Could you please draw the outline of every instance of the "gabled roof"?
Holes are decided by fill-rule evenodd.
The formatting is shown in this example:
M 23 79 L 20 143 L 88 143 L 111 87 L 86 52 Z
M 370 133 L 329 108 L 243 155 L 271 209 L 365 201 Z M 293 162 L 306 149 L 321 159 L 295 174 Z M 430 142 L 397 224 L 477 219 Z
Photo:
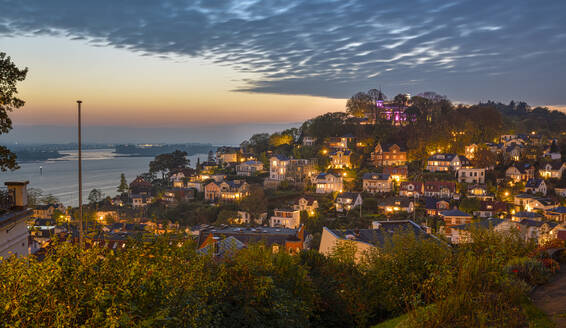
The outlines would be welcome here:
M 550 221 L 541 221 L 528 219 L 524 219 L 520 221 L 520 224 L 526 227 L 540 227 L 545 224 L 549 225 L 552 228 L 556 227 L 558 224 L 558 222 Z
M 488 229 L 493 228 L 499 225 L 504 222 L 505 222 L 505 220 L 497 218 L 487 218 L 489 219 L 484 219 L 477 222 L 475 222 L 464 224 L 453 226 L 450 228 L 455 229 L 463 230 L 482 229 Z
M 344 230 L 332 229 L 325 227 L 324 228 L 338 238 L 345 240 L 350 240 L 357 241 L 379 247 L 384 246 L 386 241 L 390 239 L 395 233 L 412 233 L 418 238 L 430 238 L 431 236 L 424 231 L 419 225 L 410 220 L 395 220 L 393 221 L 376 221 L 379 225 L 379 229 L 348 229 Z
M 379 203 L 379 206 L 391 206 L 408 207 L 413 202 L 413 198 L 401 197 L 388 197 Z
M 541 218 L 544 216 L 540 214 L 535 212 L 534 212 L 521 211 L 516 213 L 512 216 L 519 218 L 527 218 L 532 219 L 537 218 Z
M 345 156 L 347 156 L 351 154 L 351 151 L 349 150 L 336 150 L 332 152 L 331 151 L 330 155 L 333 156 L 338 154 L 338 152 L 342 152 Z
M 278 159 L 280 161 L 289 161 L 289 158 L 287 156 L 279 154 L 273 154 L 271 157 L 271 158 L 274 157 Z
M 350 199 L 353 201 L 355 201 L 360 194 L 359 193 L 351 192 L 343 192 L 339 194 L 338 194 L 336 198 L 337 200 L 338 198 L 345 199 Z
M 386 180 L 390 179 L 390 174 L 376 173 L 368 172 L 370 173 L 364 173 L 362 177 L 362 179 L 367 180 Z
M 445 211 L 438 213 L 442 216 L 453 217 L 471 217 L 473 216 L 469 214 L 461 211 L 457 209 L 454 209 Z
M 330 175 L 336 178 L 337 178 L 339 177 L 335 175 L 332 173 L 326 173 L 322 172 L 324 173 L 319 173 L 316 178 L 317 179 L 326 179 L 327 176 Z
M 558 207 L 557 207 L 547 210 L 548 213 L 553 213 L 566 214 L 566 207 L 560 206 Z
M 557 171 L 561 169 L 564 164 L 560 161 L 552 161 L 547 163 L 543 166 L 546 170 L 546 166 L 550 164 L 551 170 Z
M 526 184 L 525 187 L 530 188 L 538 188 L 543 182 L 544 184 L 544 180 L 540 179 L 533 178 L 535 179 L 529 179 Z

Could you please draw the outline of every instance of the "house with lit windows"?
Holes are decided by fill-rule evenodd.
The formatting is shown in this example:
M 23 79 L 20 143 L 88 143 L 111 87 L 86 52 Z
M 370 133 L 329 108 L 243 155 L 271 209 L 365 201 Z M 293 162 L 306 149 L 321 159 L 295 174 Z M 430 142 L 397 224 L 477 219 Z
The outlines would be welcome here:
M 294 229 L 298 228 L 301 224 L 300 211 L 292 208 L 284 209 L 274 209 L 274 215 L 270 219 L 270 227 L 280 227 Z
M 246 181 L 240 180 L 224 180 L 220 182 L 213 181 L 206 184 L 204 188 L 205 200 L 214 202 L 218 201 L 223 202 L 233 202 L 238 201 L 242 199 L 248 195 L 248 191 L 249 187 Z
M 348 192 L 342 192 L 336 197 L 335 202 L 335 207 L 337 212 L 342 212 L 346 211 L 347 212 L 356 207 L 362 205 L 362 198 L 360 193 Z
M 377 193 L 387 193 L 393 191 L 393 181 L 391 176 L 387 174 L 377 173 L 373 173 L 365 173 L 362 177 L 363 191 L 374 194 Z
M 351 160 L 351 151 L 349 150 L 337 150 L 330 153 L 330 166 L 335 169 L 350 168 L 352 167 Z
M 316 189 L 316 193 L 322 193 L 343 192 L 343 177 L 330 173 L 320 173 L 315 177 L 314 182 Z
M 475 183 L 484 184 L 485 182 L 485 175 L 486 169 L 484 168 L 460 168 L 457 172 L 457 178 L 458 182 L 471 184 L 472 183 L 477 184 Z
M 464 167 L 470 167 L 471 165 L 469 161 L 466 157 L 460 155 L 454 154 L 439 153 L 433 155 L 428 158 L 427 163 L 426 170 L 433 172 L 440 172 L 457 171 Z
M 387 145 L 382 146 L 381 143 L 378 143 L 375 148 L 371 155 L 371 159 L 375 166 L 396 166 L 405 165 L 407 162 L 407 152 L 398 145 L 397 144 Z
M 287 168 L 291 160 L 285 156 L 281 155 L 275 155 L 270 157 L 270 179 L 272 180 L 281 181 L 285 180 L 287 172 Z
M 562 163 L 561 161 L 553 161 L 547 163 L 543 165 L 541 169 L 539 169 L 539 175 L 544 179 L 561 179 L 566 169 L 566 163 Z

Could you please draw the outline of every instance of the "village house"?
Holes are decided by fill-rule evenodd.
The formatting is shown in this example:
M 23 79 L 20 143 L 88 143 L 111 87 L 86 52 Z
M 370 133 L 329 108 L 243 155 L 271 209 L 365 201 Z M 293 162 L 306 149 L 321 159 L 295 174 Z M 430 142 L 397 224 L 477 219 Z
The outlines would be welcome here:
M 263 164 L 262 162 L 250 160 L 251 161 L 246 161 L 241 163 L 236 166 L 236 174 L 239 176 L 251 176 L 255 175 L 263 170 Z
M 287 171 L 287 167 L 291 161 L 286 156 L 280 155 L 275 155 L 270 158 L 270 179 L 272 180 L 281 181 L 285 180 Z
M 504 152 L 504 154 L 506 158 L 514 161 L 518 161 L 521 159 L 521 155 L 523 154 L 525 147 L 519 144 L 512 144 L 510 145 L 505 147 Z
M 318 170 L 316 168 L 316 159 L 290 159 L 286 171 L 286 175 L 285 179 L 297 183 L 304 183 L 307 181 L 312 181 L 312 178 L 318 174 Z
M 470 183 L 477 184 L 475 183 L 484 184 L 485 182 L 485 175 L 486 169 L 484 168 L 460 168 L 457 172 L 457 178 L 458 182 L 472 184 Z
M 219 147 L 216 152 L 216 159 L 218 164 L 224 164 L 237 163 L 240 152 L 240 148 L 236 147 Z
M 550 240 L 554 239 L 550 232 L 557 226 L 559 222 L 524 219 L 519 222 L 519 230 L 526 240 L 533 240 L 540 244 Z
M 528 163 L 515 163 L 507 168 L 505 175 L 508 178 L 512 181 L 516 183 L 522 181 L 527 181 L 535 177 L 535 167 Z
M 330 160 L 331 158 L 330 165 L 331 167 L 337 169 L 347 168 L 351 168 L 352 166 L 350 156 L 351 158 L 351 151 L 349 150 L 337 150 L 330 153 Z
M 321 193 L 342 192 L 343 190 L 343 180 L 341 176 L 337 176 L 331 173 L 319 173 L 314 180 L 314 183 L 316 187 L 316 193 Z
M 387 145 L 382 146 L 381 143 L 378 143 L 375 148 L 371 155 L 371 159 L 375 166 L 396 166 L 405 165 L 407 161 L 407 152 L 398 145 L 397 144 Z
M 524 190 L 525 192 L 534 194 L 539 193 L 543 195 L 547 195 L 547 187 L 545 181 L 541 179 L 535 179 L 537 178 L 528 180 L 525 186 Z
M 387 193 L 392 191 L 393 187 L 393 181 L 390 175 L 386 174 L 374 173 L 365 173 L 362 177 L 363 191 L 374 194 L 377 193 Z
M 337 212 L 344 212 L 344 211 L 348 212 L 358 206 L 362 206 L 362 198 L 360 193 L 348 192 L 343 192 L 338 194 L 335 200 L 335 208 Z
M 212 161 L 206 161 L 201 164 L 201 169 L 200 173 L 205 174 L 209 174 L 213 173 L 216 168 L 218 168 L 218 166 L 216 162 Z
M 495 196 L 494 195 L 489 193 L 486 186 L 484 185 L 472 185 L 468 187 L 467 193 L 467 197 L 471 198 L 475 198 L 483 201 L 487 201 L 494 200 Z
M 424 184 L 421 182 L 406 181 L 408 182 L 401 182 L 400 188 L 399 195 L 403 197 L 410 197 L 419 198 L 424 192 Z
M 315 198 L 306 196 L 299 198 L 293 206 L 295 210 L 303 211 L 307 212 L 309 216 L 313 216 L 315 215 L 318 208 L 319 207 L 318 202 Z
M 245 181 L 241 180 L 225 180 L 221 182 L 212 181 L 205 185 L 205 200 L 214 202 L 218 201 L 227 202 L 231 202 L 238 201 L 242 199 L 248 195 L 248 185 Z
M 480 206 L 478 210 L 473 211 L 473 215 L 482 218 L 488 218 L 497 216 L 501 214 L 507 213 L 507 204 L 503 202 L 496 201 L 490 200 L 492 201 L 481 201 Z
M 545 212 L 545 216 L 550 220 L 551 220 L 564 223 L 565 221 L 566 223 L 566 207 L 562 206 L 558 206 L 547 210 Z
M 152 184 L 140 176 L 138 176 L 130 183 L 129 187 L 129 191 L 130 195 L 150 196 L 152 189 Z
M 556 187 L 554 190 L 554 191 L 557 196 L 566 198 L 566 188 L 562 188 Z
M 308 136 L 304 136 L 303 139 L 303 145 L 306 146 L 314 146 L 316 143 L 317 139 L 316 137 Z
M 441 153 L 432 155 L 428 158 L 427 163 L 426 170 L 433 172 L 441 172 L 456 171 L 464 167 L 469 167 L 470 163 L 468 159 L 463 156 L 455 154 L 448 154 Z
M 275 209 L 274 214 L 270 219 L 270 227 L 279 227 L 295 229 L 299 227 L 301 223 L 300 211 L 292 208 L 287 209 Z
M 428 216 L 438 216 L 440 212 L 445 211 L 450 209 L 450 204 L 448 201 L 431 197 L 427 197 L 429 198 L 425 198 L 425 209 Z
M 497 218 L 487 218 L 479 221 L 455 226 L 451 227 L 451 239 L 452 243 L 457 244 L 467 243 L 472 241 L 471 236 L 471 230 L 477 230 L 484 229 L 486 230 L 491 229 L 497 232 L 507 232 L 518 228 L 518 224 L 514 222 Z
M 441 232 L 453 243 L 459 241 L 459 237 L 456 230 L 453 233 L 452 227 L 471 223 L 473 218 L 473 216 L 469 214 L 454 208 L 455 209 L 440 212 L 439 216 L 444 220 L 445 226 L 441 227 Z
M 522 211 L 518 211 L 511 215 L 511 220 L 517 222 L 519 222 L 523 220 L 527 220 L 540 221 L 544 220 L 544 216 L 541 214 L 536 212 Z
M 553 161 L 545 164 L 542 167 L 539 171 L 540 176 L 545 179 L 561 179 L 565 169 L 566 171 L 566 163 L 562 163 L 561 161 Z
M 219 227 L 207 226 L 199 230 L 197 239 L 200 250 L 208 245 L 213 244 L 219 241 L 232 237 L 236 239 L 245 245 L 252 243 L 262 243 L 267 247 L 271 248 L 272 252 L 276 253 L 281 251 L 285 251 L 291 254 L 297 254 L 304 248 L 305 238 L 304 226 L 302 225 L 297 229 L 292 229 L 277 227 L 259 227 L 255 228 L 247 227 Z
M 153 201 L 153 197 L 148 195 L 135 194 L 135 195 L 130 196 L 132 208 L 141 208 L 146 206 L 152 203 Z
M 391 214 L 399 212 L 405 212 L 412 213 L 414 210 L 414 203 L 413 199 L 409 198 L 399 197 L 389 197 L 378 203 L 378 208 L 383 211 L 387 214 Z
M 433 181 L 426 181 L 424 184 L 424 196 L 428 197 L 445 198 L 452 198 L 455 193 L 456 187 L 455 182 Z
M 237 216 L 229 220 L 231 224 L 238 224 L 242 225 L 255 224 L 261 224 L 266 217 L 267 219 L 267 212 L 261 213 L 258 218 L 254 219 L 253 220 L 250 213 L 246 211 L 242 211 L 240 210 L 238 211 L 237 212 Z
M 393 220 L 391 221 L 374 221 L 372 224 L 372 229 L 350 229 L 342 230 L 323 227 L 319 251 L 322 254 L 329 256 L 333 254 L 336 248 L 346 243 L 350 243 L 356 246 L 355 261 L 361 260 L 366 253 L 377 247 L 380 248 L 397 233 L 409 233 L 413 234 L 418 238 L 435 238 L 424 230 L 417 224 L 410 220 Z
M 383 174 L 387 174 L 391 176 L 392 180 L 398 182 L 407 180 L 408 174 L 408 167 L 406 166 L 387 166 L 383 168 Z
M 57 211 L 58 211 L 65 214 L 66 210 L 63 204 L 38 204 L 40 205 L 35 205 L 33 211 L 33 217 L 41 219 L 51 219 L 56 210 Z
M 346 135 L 339 137 L 333 137 L 327 138 L 326 143 L 329 148 L 336 149 L 340 149 L 344 150 L 349 148 L 349 142 L 353 141 L 354 140 L 354 136 L 350 134 L 346 134 Z

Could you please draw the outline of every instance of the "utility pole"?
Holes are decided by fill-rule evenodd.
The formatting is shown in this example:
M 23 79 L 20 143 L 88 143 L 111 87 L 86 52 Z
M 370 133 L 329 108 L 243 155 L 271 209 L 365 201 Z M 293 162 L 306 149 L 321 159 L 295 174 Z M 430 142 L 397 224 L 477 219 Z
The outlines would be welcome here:
M 82 250 L 84 237 L 83 232 L 83 211 L 82 204 L 83 206 L 82 197 L 82 161 L 81 128 L 81 105 L 82 101 L 77 99 L 78 109 L 78 172 L 79 206 L 79 246 Z

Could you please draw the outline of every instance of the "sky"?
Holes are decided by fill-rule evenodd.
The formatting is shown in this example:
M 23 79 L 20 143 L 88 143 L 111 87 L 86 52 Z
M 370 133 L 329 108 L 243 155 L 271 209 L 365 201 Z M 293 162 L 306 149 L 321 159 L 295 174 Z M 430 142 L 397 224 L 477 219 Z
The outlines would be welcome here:
M 19 67 L 29 67 L 28 77 L 18 88 L 27 106 L 11 115 L 20 133 L 0 137 L 7 142 L 38 140 L 66 140 L 74 130 L 76 98 L 83 100 L 84 124 L 91 127 L 93 142 L 111 142 L 120 139 L 154 141 L 167 137 L 180 140 L 236 143 L 253 132 L 271 131 L 329 111 L 344 111 L 345 99 L 358 91 L 380 88 L 391 97 L 398 93 L 417 94 L 424 91 L 434 91 L 456 102 L 473 103 L 490 99 L 498 101 L 522 100 L 534 105 L 564 107 L 566 103 L 566 25 L 566 1 L 485 0 L 407 0 L 403 1 L 289 0 L 190 0 L 150 1 L 0 0 L 0 52 L 6 52 Z

